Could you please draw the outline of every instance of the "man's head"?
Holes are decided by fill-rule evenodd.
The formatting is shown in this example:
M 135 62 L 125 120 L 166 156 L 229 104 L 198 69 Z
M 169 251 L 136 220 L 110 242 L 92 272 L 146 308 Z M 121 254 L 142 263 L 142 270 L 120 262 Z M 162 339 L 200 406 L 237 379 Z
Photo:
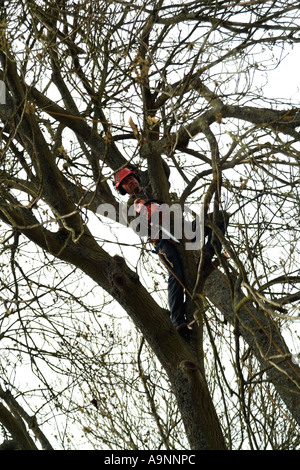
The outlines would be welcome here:
M 141 192 L 140 181 L 136 174 L 134 170 L 127 168 L 125 168 L 114 174 L 114 185 L 118 192 L 122 195 L 127 194 L 131 196 L 137 194 Z

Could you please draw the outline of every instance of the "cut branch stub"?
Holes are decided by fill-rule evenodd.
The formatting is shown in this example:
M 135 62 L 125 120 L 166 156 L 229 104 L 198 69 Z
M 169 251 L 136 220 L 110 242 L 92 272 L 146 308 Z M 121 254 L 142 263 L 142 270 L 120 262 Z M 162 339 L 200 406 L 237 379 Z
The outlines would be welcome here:
M 126 283 L 125 276 L 121 273 L 115 273 L 113 276 L 113 282 L 115 286 L 119 289 L 124 289 L 126 285 Z
M 118 255 L 116 255 L 112 257 L 112 280 L 114 285 L 119 289 L 124 289 L 126 285 L 126 281 L 125 276 L 123 272 L 120 272 L 120 268 L 122 271 L 126 266 L 124 258 Z

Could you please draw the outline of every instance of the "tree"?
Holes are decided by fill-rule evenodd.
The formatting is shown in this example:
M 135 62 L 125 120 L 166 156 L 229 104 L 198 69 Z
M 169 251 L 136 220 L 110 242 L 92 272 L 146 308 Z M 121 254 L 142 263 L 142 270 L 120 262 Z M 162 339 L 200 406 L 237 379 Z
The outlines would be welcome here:
M 137 2 L 109 1 L 1 1 L 1 77 L 6 89 L 5 103 L 0 105 L 1 133 L 1 196 L 0 215 L 3 233 L 3 255 L 1 340 L 7 349 L 6 363 L 13 363 L 12 357 L 27 353 L 32 369 L 63 414 L 68 408 L 64 399 L 52 392 L 41 359 L 57 374 L 64 376 L 62 389 L 71 390 L 69 379 L 91 397 L 92 404 L 118 438 L 117 444 L 98 437 L 106 446 L 119 446 L 123 435 L 124 448 L 140 448 L 147 443 L 134 435 L 129 402 L 114 393 L 104 404 L 93 375 L 101 364 L 105 389 L 117 390 L 130 379 L 125 375 L 136 369 L 163 447 L 172 449 L 185 444 L 194 449 L 219 449 L 248 446 L 252 448 L 295 448 L 299 442 L 300 401 L 299 396 L 299 365 L 286 332 L 297 316 L 298 290 L 299 160 L 299 109 L 294 101 L 279 96 L 267 98 L 270 69 L 277 67 L 299 39 L 299 4 L 291 1 L 214 1 L 166 2 L 162 0 Z M 170 323 L 164 296 L 158 294 L 159 279 L 151 273 L 151 250 L 141 242 L 131 252 L 114 231 L 115 243 L 104 243 L 109 236 L 104 219 L 94 230 L 91 220 L 101 204 L 111 204 L 118 213 L 119 200 L 111 185 L 112 174 L 130 162 L 139 167 L 143 183 L 150 181 L 154 198 L 196 207 L 203 203 L 205 211 L 225 207 L 232 214 L 225 238 L 212 221 L 213 237 L 224 245 L 208 277 L 204 277 L 191 252 L 182 252 L 188 317 L 197 321 L 191 339 L 183 340 Z M 135 368 L 128 367 L 122 336 L 115 330 L 113 317 L 107 324 L 99 319 L 99 309 L 106 312 L 111 303 L 121 316 L 126 313 L 139 332 Z M 0 394 L 5 403 L 0 419 L 7 433 L 19 440 L 5 418 L 10 407 L 11 415 L 28 422 L 8 398 L 11 394 L 6 366 L 2 368 L 7 389 Z M 174 400 L 168 411 L 165 392 L 158 393 L 148 374 L 161 367 L 155 383 L 165 390 L 170 385 Z M 115 348 L 124 365 L 123 378 L 118 380 L 116 365 L 104 357 Z M 230 381 L 219 346 L 230 350 L 235 378 Z M 183 424 L 188 444 L 178 441 L 170 431 L 179 425 Z M 102 300 L 91 305 L 78 292 L 88 293 L 101 292 Z M 92 334 L 98 327 L 104 338 L 98 351 Z M 91 410 L 86 432 L 97 436 Z M 95 315 L 93 328 L 80 317 L 83 313 Z M 119 411 L 127 416 L 126 420 L 116 417 L 116 400 L 123 400 Z M 80 272 L 80 281 L 90 280 L 88 289 L 73 279 Z M 162 414 L 157 409 L 156 393 L 164 404 Z M 145 371 L 145 347 L 152 358 Z M 169 187 L 165 170 L 166 162 L 171 171 Z M 26 255 L 38 257 L 26 267 Z M 47 395 L 33 389 L 42 402 Z M 214 366 L 206 361 L 212 351 Z M 274 421 L 274 411 L 284 418 Z M 34 411 L 35 418 L 47 421 Z

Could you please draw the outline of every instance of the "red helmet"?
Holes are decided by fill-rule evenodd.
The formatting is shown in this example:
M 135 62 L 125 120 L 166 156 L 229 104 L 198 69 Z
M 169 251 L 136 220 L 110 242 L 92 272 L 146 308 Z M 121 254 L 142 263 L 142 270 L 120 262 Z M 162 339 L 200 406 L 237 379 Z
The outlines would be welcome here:
M 122 187 L 120 186 L 123 180 L 128 176 L 132 174 L 137 178 L 135 171 L 132 171 L 134 170 L 127 168 L 125 168 L 117 172 L 113 175 L 113 183 L 115 188 L 122 194 L 126 194 L 122 189 Z

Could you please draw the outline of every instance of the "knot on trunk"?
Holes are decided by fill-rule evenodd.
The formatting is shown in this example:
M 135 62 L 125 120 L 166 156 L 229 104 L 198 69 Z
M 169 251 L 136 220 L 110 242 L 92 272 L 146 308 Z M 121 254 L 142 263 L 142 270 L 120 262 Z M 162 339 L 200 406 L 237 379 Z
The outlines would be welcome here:
M 124 258 L 118 255 L 115 255 L 112 257 L 112 261 L 114 264 L 121 265 L 125 264 L 125 262 Z
M 112 257 L 112 280 L 114 285 L 119 289 L 124 289 L 126 285 L 126 281 L 125 276 L 120 270 L 122 270 L 125 266 L 125 262 L 124 258 L 118 255 L 116 255 Z
M 180 370 L 184 373 L 187 374 L 191 374 L 197 372 L 199 369 L 197 365 L 193 362 L 188 360 L 184 361 L 182 361 L 179 366 Z
M 120 290 L 129 289 L 134 289 L 136 284 L 137 284 L 139 279 L 137 274 L 131 271 L 126 264 L 125 259 L 119 255 L 115 255 L 111 258 L 111 262 L 108 268 L 109 272 L 109 277 L 113 285 Z
M 115 273 L 113 276 L 113 282 L 118 289 L 124 289 L 126 284 L 125 276 L 121 273 Z

